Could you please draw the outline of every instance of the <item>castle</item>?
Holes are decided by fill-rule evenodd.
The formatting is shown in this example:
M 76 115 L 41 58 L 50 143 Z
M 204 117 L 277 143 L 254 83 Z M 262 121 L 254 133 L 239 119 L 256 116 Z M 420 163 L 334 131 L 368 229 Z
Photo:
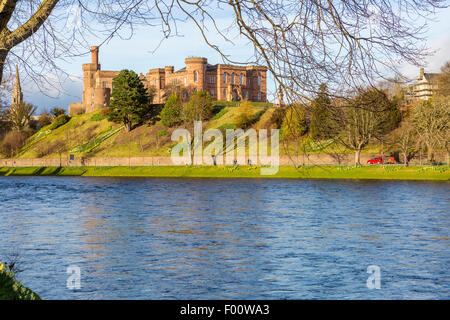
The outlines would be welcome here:
M 154 93 L 153 103 L 160 104 L 166 101 L 168 93 L 176 87 L 188 89 L 192 92 L 203 90 L 209 92 L 213 100 L 226 101 L 232 101 L 247 100 L 257 102 L 267 102 L 266 67 L 258 66 L 239 66 L 223 64 L 210 65 L 206 58 L 193 57 L 185 59 L 185 67 L 174 72 L 174 66 L 167 66 L 163 68 L 152 69 L 145 75 L 141 74 L 140 78 L 146 88 L 151 89 Z M 91 47 L 92 62 L 88 64 L 83 64 L 83 94 L 81 103 L 72 103 L 69 107 L 69 115 L 88 113 L 109 106 L 113 87 L 113 79 L 118 75 L 119 71 L 103 71 L 99 62 L 99 46 Z
M 409 85 L 406 89 L 406 100 L 408 104 L 412 103 L 414 101 L 418 100 L 425 101 L 432 97 L 436 93 L 439 88 L 439 81 L 440 73 L 425 73 L 424 68 L 420 68 L 420 74 L 415 83 Z

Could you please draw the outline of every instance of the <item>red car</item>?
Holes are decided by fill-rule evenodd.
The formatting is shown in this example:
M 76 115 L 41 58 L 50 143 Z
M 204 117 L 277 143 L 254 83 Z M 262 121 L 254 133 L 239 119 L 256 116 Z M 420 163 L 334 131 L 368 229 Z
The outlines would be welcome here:
M 367 161 L 367 164 L 381 164 L 383 163 L 383 159 L 380 157 L 376 157 L 378 158 L 374 158 Z

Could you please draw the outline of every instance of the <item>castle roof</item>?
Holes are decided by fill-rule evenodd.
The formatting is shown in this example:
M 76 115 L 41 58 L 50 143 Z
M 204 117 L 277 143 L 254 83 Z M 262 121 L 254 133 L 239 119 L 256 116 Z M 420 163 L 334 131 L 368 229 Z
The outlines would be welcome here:
M 433 82 L 438 80 L 438 78 L 440 75 L 440 73 L 424 73 L 424 78 L 428 80 L 429 82 Z

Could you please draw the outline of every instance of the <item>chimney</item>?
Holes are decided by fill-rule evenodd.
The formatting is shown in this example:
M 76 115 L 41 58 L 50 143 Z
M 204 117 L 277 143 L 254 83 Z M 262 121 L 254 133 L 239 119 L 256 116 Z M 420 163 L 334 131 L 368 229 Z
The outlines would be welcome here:
M 423 79 L 424 77 L 424 68 L 420 68 L 420 76 L 419 80 Z
M 98 69 L 98 63 L 99 65 L 98 61 L 99 47 L 97 46 L 92 46 L 91 48 L 92 64 L 96 65 Z

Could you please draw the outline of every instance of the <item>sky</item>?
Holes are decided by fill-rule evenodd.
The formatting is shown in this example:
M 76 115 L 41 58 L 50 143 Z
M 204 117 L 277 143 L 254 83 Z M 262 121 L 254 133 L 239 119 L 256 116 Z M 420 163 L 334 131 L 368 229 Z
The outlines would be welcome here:
M 206 57 L 211 64 L 222 63 L 219 54 L 207 45 L 194 25 L 190 23 L 179 23 L 180 32 L 183 36 L 165 39 L 160 46 L 161 34 L 158 28 L 149 27 L 138 29 L 130 40 L 115 38 L 101 46 L 99 58 L 103 70 L 114 70 L 131 69 L 138 73 L 147 73 L 149 69 L 173 65 L 176 70 L 184 67 L 184 58 L 192 56 L 199 56 Z M 43 93 L 23 75 L 21 80 L 25 101 L 30 102 L 38 107 L 38 113 L 56 106 L 67 109 L 71 102 L 81 102 L 82 88 L 82 63 L 90 63 L 90 54 L 69 60 L 58 62 L 59 66 L 71 75 L 71 81 L 66 81 L 62 91 L 56 88 Z M 427 72 L 439 72 L 440 67 L 450 59 L 450 7 L 439 12 L 433 21 L 429 21 L 429 29 L 426 35 L 428 39 L 427 44 L 429 48 L 436 51 L 434 55 L 429 57 L 423 64 Z M 233 60 L 244 62 L 252 58 L 254 52 L 252 46 L 237 35 L 231 35 L 233 42 L 232 44 L 222 40 L 211 30 L 210 35 L 215 42 L 219 44 L 221 50 L 225 51 Z M 417 66 L 402 64 L 401 69 L 405 76 L 412 78 L 416 78 L 420 72 Z M 268 100 L 275 102 L 276 92 L 272 77 L 268 76 Z M 224 14 L 217 22 L 220 28 L 230 26 L 231 20 Z M 92 45 L 96 45 L 102 40 L 91 38 Z

